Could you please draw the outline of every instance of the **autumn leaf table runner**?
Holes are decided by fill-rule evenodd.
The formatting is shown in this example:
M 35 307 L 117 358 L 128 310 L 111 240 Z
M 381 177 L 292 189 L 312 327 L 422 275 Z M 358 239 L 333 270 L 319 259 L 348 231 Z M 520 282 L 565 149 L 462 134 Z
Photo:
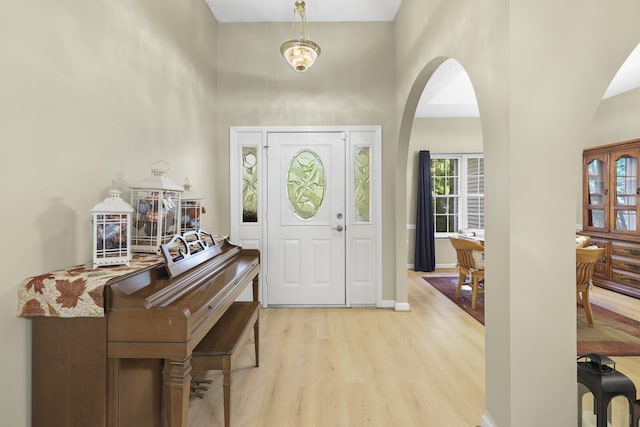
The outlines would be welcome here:
M 137 254 L 132 257 L 130 265 L 112 266 L 93 269 L 91 262 L 66 269 L 27 278 L 18 286 L 18 302 L 17 315 L 23 317 L 100 317 L 104 317 L 104 304 L 103 295 L 104 287 L 109 281 L 164 262 L 162 255 L 148 254 Z

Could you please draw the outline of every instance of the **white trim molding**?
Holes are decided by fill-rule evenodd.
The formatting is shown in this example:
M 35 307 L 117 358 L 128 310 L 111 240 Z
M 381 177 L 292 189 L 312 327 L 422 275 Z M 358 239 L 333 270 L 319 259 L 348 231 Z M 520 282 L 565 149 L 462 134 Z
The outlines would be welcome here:
M 481 421 L 482 423 L 482 427 L 497 427 L 497 426 L 493 421 L 489 415 L 485 413 L 482 417 Z
M 404 303 L 402 303 L 396 302 L 395 305 L 394 309 L 395 311 L 399 311 L 406 312 L 411 311 L 410 306 L 408 302 Z
M 235 126 L 229 128 L 230 172 L 230 240 L 244 248 L 260 250 L 262 267 L 260 274 L 259 296 L 264 308 L 269 306 L 268 279 L 269 260 L 268 245 L 268 161 L 269 135 L 280 133 L 341 133 L 344 141 L 345 170 L 347 177 L 345 184 L 346 197 L 345 202 L 349 208 L 344 211 L 346 229 L 345 234 L 346 262 L 345 307 L 358 306 L 384 306 L 387 302 L 390 308 L 395 307 L 395 301 L 383 302 L 382 297 L 382 132 L 382 126 Z M 352 212 L 355 206 L 353 193 L 354 185 L 355 165 L 354 161 L 356 153 L 359 148 L 369 149 L 370 165 L 370 219 L 366 221 L 355 220 Z M 258 201 L 256 222 L 244 222 L 242 218 L 242 160 L 243 148 L 254 148 L 257 159 L 257 185 Z M 248 287 L 241 298 L 251 298 L 250 290 Z M 364 252 L 371 254 L 369 258 L 364 259 Z
M 436 264 L 436 269 L 453 269 L 457 268 L 457 264 L 455 263 L 448 263 L 446 264 Z
M 436 264 L 435 267 L 436 271 L 438 269 L 453 269 L 457 267 L 457 264 L 453 263 L 448 263 L 446 264 Z M 407 269 L 410 270 L 414 270 L 415 264 L 407 264 Z

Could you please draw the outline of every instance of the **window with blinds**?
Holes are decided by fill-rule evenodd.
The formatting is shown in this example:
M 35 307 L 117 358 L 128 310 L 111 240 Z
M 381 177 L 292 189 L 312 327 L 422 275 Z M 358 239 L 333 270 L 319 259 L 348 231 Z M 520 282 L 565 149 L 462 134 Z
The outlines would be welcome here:
M 431 164 L 432 190 L 435 230 L 436 237 L 444 237 L 463 228 L 471 228 L 484 229 L 484 160 L 482 154 L 432 154 Z
M 466 167 L 466 228 L 471 228 L 484 229 L 484 159 L 480 157 L 468 158 L 466 160 L 467 169 Z

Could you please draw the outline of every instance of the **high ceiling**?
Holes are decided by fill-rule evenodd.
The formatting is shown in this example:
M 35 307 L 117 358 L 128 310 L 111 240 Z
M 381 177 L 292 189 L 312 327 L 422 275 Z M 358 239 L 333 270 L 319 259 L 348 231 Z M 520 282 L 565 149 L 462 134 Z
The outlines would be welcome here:
M 306 13 L 308 22 L 380 21 L 393 21 L 400 4 L 400 0 L 306 0 Z M 222 23 L 245 22 L 292 22 L 295 0 L 206 0 L 217 21 Z
M 618 71 L 605 93 L 603 98 L 605 99 L 628 91 L 640 87 L 640 43 L 632 52 Z
M 470 79 L 463 67 L 456 60 L 447 60 L 439 67 L 426 85 L 416 112 L 416 117 L 477 117 L 479 113 L 475 95 Z M 401 0 L 305 0 L 307 20 L 311 22 L 389 22 L 395 19 Z M 205 0 L 218 22 L 225 23 L 256 22 L 292 22 L 293 14 L 295 0 Z M 640 44 L 623 65 L 605 93 L 603 99 L 640 87 Z M 328 48 L 322 45 L 323 50 Z

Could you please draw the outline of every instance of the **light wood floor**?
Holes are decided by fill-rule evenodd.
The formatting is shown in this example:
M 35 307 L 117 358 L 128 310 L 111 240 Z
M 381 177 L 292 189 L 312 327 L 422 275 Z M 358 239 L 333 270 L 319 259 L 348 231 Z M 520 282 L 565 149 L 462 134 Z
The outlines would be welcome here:
M 408 293 L 411 312 L 395 312 L 389 309 L 361 308 L 344 309 L 274 308 L 261 310 L 261 354 L 260 367 L 255 369 L 252 339 L 243 349 L 232 375 L 232 405 L 231 422 L 234 427 L 257 426 L 263 427 L 424 426 L 471 427 L 479 425 L 485 407 L 484 384 L 484 327 L 424 281 L 421 273 L 408 271 Z M 211 372 L 208 376 L 213 382 L 204 399 L 191 400 L 189 416 L 189 427 L 223 426 L 222 380 L 220 372 Z M 640 320 L 640 301 L 596 288 L 592 297 L 593 301 Z M 640 357 L 614 357 L 618 368 L 640 386 Z
M 620 294 L 597 287 L 593 287 L 590 293 L 592 302 L 633 319 L 640 321 L 640 300 L 624 296 Z M 623 373 L 627 376 L 632 379 L 638 389 L 640 395 L 640 357 L 629 357 L 614 356 L 610 357 L 616 362 L 616 369 Z M 594 321 L 597 322 L 597 316 Z
M 624 296 L 620 294 L 596 287 L 593 287 L 590 292 L 590 297 L 592 302 L 633 319 L 640 321 L 640 300 Z M 638 397 L 640 397 L 640 357 L 632 357 L 610 356 L 616 363 L 616 369 L 624 374 L 632 380 L 638 390 Z M 629 425 L 627 413 L 628 408 L 622 397 L 614 400 L 612 419 L 612 425 Z M 587 395 L 584 400 L 584 404 L 587 409 L 591 409 L 591 395 Z M 597 324 L 597 315 L 594 320 Z

